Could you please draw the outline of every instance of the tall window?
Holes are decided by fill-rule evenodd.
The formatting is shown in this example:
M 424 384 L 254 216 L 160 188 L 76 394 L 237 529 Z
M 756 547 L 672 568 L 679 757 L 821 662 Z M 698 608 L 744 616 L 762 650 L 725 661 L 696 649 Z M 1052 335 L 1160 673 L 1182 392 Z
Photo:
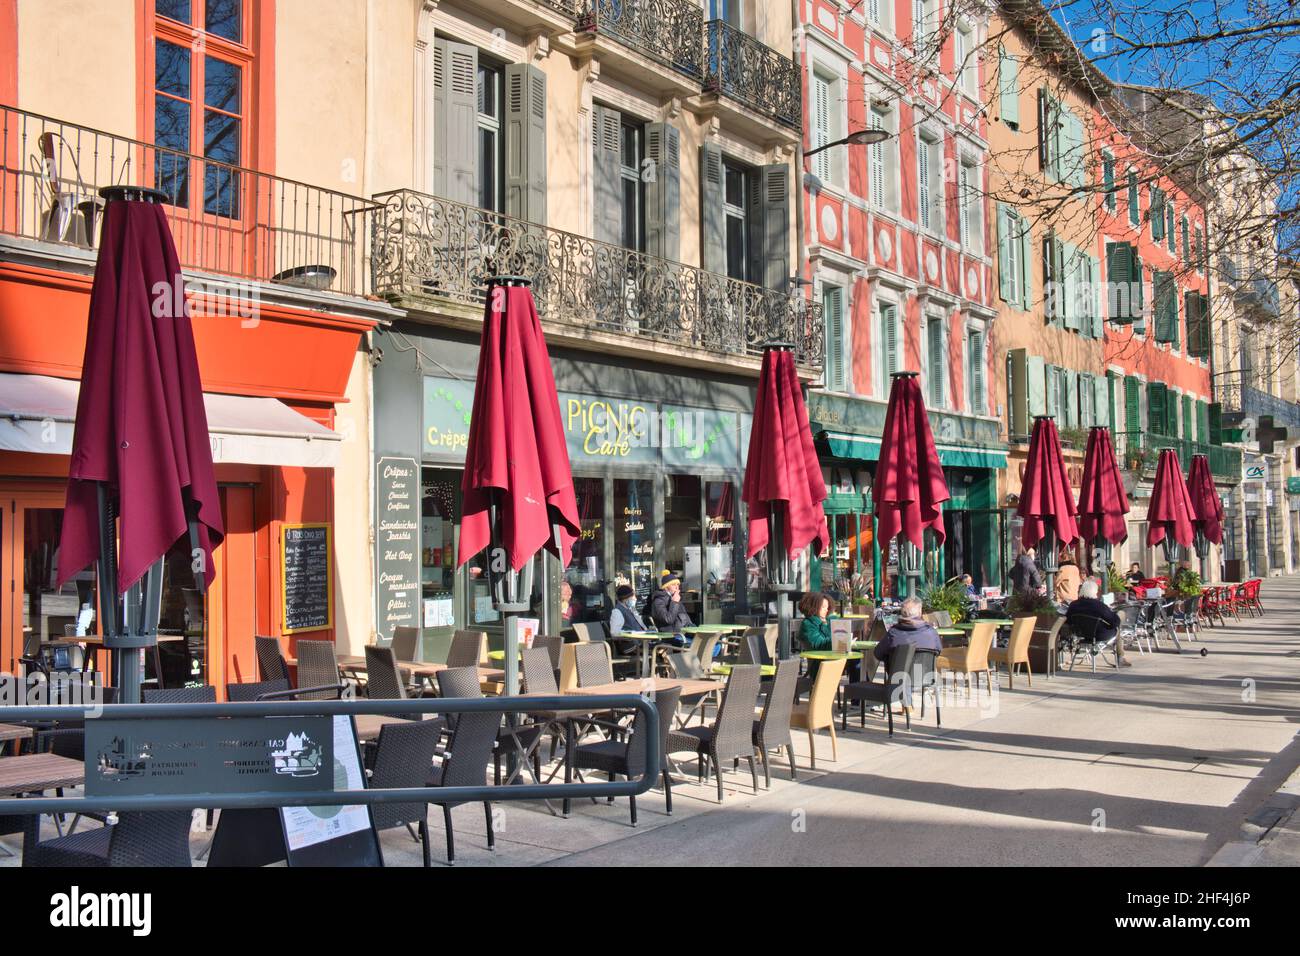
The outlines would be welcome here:
M 960 240 L 962 247 L 978 254 L 983 252 L 982 190 L 980 186 L 978 169 L 972 161 L 963 159 L 958 168 L 958 193 L 960 233 Z
M 974 52 L 973 32 L 967 27 L 962 24 L 955 32 L 955 53 L 956 65 L 961 87 L 966 94 L 976 96 L 977 62 Z
M 645 154 L 643 125 L 625 118 L 620 127 L 620 169 L 622 213 L 622 243 L 625 248 L 645 251 L 645 187 L 642 171 Z
M 832 141 L 832 103 L 833 81 L 815 72 L 813 79 L 813 110 L 811 136 L 811 147 L 815 149 Z M 831 150 L 824 150 L 813 156 L 815 175 L 824 182 L 831 180 Z
M 893 175 L 897 156 L 887 145 L 896 142 L 892 138 L 881 143 L 869 145 L 870 183 L 871 200 L 880 209 L 897 210 L 897 193 L 892 189 L 897 177 Z M 871 129 L 890 130 L 891 126 L 889 115 L 880 109 L 873 108 L 870 115 Z
M 483 209 L 504 213 L 504 174 L 502 69 L 487 62 L 480 56 L 476 79 L 478 146 L 478 206 Z
M 205 214 L 234 218 L 241 216 L 241 184 L 236 168 L 246 162 L 247 102 L 253 55 L 246 38 L 247 27 L 243 0 L 155 0 L 152 53 L 153 141 L 158 148 L 154 160 L 154 185 L 168 194 L 170 203 L 187 209 L 201 205 Z M 197 154 L 209 160 L 196 169 L 183 154 Z
M 898 309 L 896 305 L 891 303 L 882 303 L 879 307 L 878 315 L 879 345 L 876 351 L 878 357 L 877 374 L 877 395 L 882 398 L 889 396 L 890 376 L 899 370 L 899 348 Z
M 1108 152 L 1102 152 L 1102 171 L 1103 185 L 1105 192 L 1105 208 L 1110 212 L 1115 212 L 1117 208 L 1116 175 L 1114 157 Z
M 749 191 L 752 187 L 748 169 L 724 160 L 724 207 L 727 274 L 731 278 L 744 281 L 748 280 L 748 229 L 747 216 Z
M 1140 224 L 1140 212 L 1139 179 L 1137 171 L 1129 170 L 1127 174 L 1127 196 L 1129 219 L 1130 223 L 1135 226 Z
M 928 402 L 932 408 L 945 408 L 945 381 L 947 365 L 946 358 L 946 338 L 944 332 L 944 320 L 939 317 L 930 317 L 927 322 L 927 354 Z
M 824 383 L 826 388 L 833 391 L 844 391 L 847 387 L 847 381 L 843 287 L 828 284 L 823 286 L 822 292 L 823 312 L 827 335 Z
M 972 329 L 967 332 L 966 347 L 965 351 L 966 365 L 967 409 L 972 414 L 981 415 L 986 413 L 985 339 L 983 330 Z
M 943 200 L 942 193 L 942 155 L 940 143 L 923 133 L 918 140 L 918 223 L 924 229 L 939 232 L 942 228 L 941 204 Z

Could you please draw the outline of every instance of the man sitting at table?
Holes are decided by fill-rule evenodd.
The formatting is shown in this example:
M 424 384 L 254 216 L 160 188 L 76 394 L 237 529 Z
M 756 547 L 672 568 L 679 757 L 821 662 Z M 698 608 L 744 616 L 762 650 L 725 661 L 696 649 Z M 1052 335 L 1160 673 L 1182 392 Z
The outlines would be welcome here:
M 617 637 L 624 631 L 645 632 L 653 629 L 648 627 L 637 610 L 635 590 L 630 585 L 620 585 L 616 590 L 617 603 L 611 613 L 609 630 L 612 637 Z
M 671 572 L 665 572 L 661 580 L 660 587 L 651 598 L 650 617 L 656 629 L 670 633 L 676 636 L 680 635 L 683 629 L 694 625 L 681 602 L 681 577 Z
M 1069 604 L 1066 616 L 1067 622 L 1075 632 L 1087 634 L 1095 632 L 1095 640 L 1100 644 L 1116 638 L 1121 621 L 1115 611 L 1099 599 L 1099 587 L 1097 581 L 1090 578 L 1080 586 L 1078 598 Z M 1115 653 L 1118 666 L 1132 666 L 1123 656 L 1122 640 L 1115 640 Z M 1094 625 L 1091 619 L 1098 619 L 1102 623 Z M 1080 626 L 1075 628 L 1076 621 Z
M 902 604 L 900 620 L 889 628 L 874 650 L 875 658 L 887 668 L 890 653 L 897 647 L 910 644 L 922 650 L 932 650 L 937 654 L 943 651 L 942 640 L 935 628 L 923 618 L 923 605 L 920 599 L 913 596 L 905 599 Z

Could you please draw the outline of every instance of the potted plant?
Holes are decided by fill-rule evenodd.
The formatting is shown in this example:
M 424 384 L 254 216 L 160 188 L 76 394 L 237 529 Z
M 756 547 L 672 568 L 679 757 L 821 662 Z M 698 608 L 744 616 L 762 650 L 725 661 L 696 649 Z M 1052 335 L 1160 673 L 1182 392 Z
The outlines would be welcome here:
M 1123 598 L 1127 592 L 1127 581 L 1121 573 L 1113 561 L 1112 562 L 1107 565 L 1106 571 L 1105 586 L 1107 591 L 1114 595 L 1117 601 Z
M 871 607 L 872 601 L 871 595 L 872 583 L 871 576 L 863 571 L 855 574 L 840 578 L 836 583 L 844 605 L 852 608 L 852 613 L 867 613 Z
M 940 612 L 947 612 L 954 624 L 961 623 L 970 616 L 970 602 L 964 586 L 959 578 L 955 578 L 943 584 L 928 585 L 921 588 L 918 595 L 922 601 L 923 611 L 927 613 Z
M 1182 598 L 1196 597 L 1201 594 L 1203 587 L 1202 580 L 1199 573 L 1190 568 L 1180 568 L 1175 574 L 1170 589 L 1175 596 Z
M 1049 596 L 1032 591 L 1016 591 L 1007 602 L 1006 611 L 1009 617 L 1032 615 L 1038 617 L 1038 626 L 1050 627 L 1059 615 L 1056 604 Z

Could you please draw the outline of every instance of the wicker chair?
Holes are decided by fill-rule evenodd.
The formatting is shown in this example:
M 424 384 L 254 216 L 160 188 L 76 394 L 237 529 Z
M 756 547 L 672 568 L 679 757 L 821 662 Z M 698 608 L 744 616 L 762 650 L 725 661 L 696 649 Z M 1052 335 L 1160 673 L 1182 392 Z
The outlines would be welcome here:
M 411 626 L 400 626 L 394 628 L 391 646 L 398 661 L 409 663 L 415 660 L 419 642 L 419 629 Z
M 407 685 L 398 667 L 392 648 L 367 645 L 364 649 L 367 668 L 367 696 L 371 699 L 408 699 Z
M 98 868 L 103 867 L 191 867 L 189 840 L 192 817 L 191 810 L 121 812 L 117 824 L 75 833 L 42 842 L 39 838 L 39 815 L 25 818 L 22 867 Z
M 833 706 L 846 663 L 846 659 L 835 659 L 821 662 L 812 684 L 808 703 L 795 703 L 791 712 L 791 727 L 807 729 L 810 746 L 810 765 L 815 770 L 815 730 L 828 729 L 832 744 L 832 761 L 838 760 L 836 736 L 834 727 Z
M 759 718 L 753 722 L 752 738 L 762 760 L 766 790 L 771 788 L 769 753 L 774 749 L 783 747 L 790 766 L 791 780 L 798 779 L 792 745 L 790 725 L 797 679 L 799 675 L 799 658 L 790 658 L 777 663 L 774 679 L 768 683 L 765 703 Z
M 258 682 L 226 685 L 227 701 L 232 702 L 252 702 L 257 700 L 264 694 L 286 691 L 290 689 L 288 679 L 277 679 Z
M 448 667 L 456 668 L 460 667 L 477 666 L 483 661 L 487 640 L 486 632 L 458 630 L 454 633 L 446 662 Z
M 279 640 L 275 637 L 255 636 L 255 648 L 261 681 L 283 680 L 288 681 L 289 676 Z
M 1065 623 L 1064 616 L 1057 616 L 1049 628 L 1036 627 L 1031 638 L 1029 650 L 1031 665 L 1036 667 L 1050 679 L 1054 676 L 1057 665 L 1059 639 Z
M 741 664 L 751 664 L 768 665 L 772 663 L 771 657 L 766 653 L 767 649 L 765 641 L 766 628 L 752 628 L 747 630 L 742 634 L 737 661 Z
M 297 644 L 298 666 L 297 683 L 299 688 L 308 688 L 338 686 L 340 690 L 325 690 L 302 694 L 298 699 L 310 700 L 339 699 L 342 692 L 343 682 L 338 668 L 333 641 L 301 640 Z
M 482 786 L 487 784 L 487 767 L 504 714 L 500 711 L 463 713 L 459 715 L 449 748 L 449 755 L 441 766 L 433 768 L 427 781 L 429 787 L 454 786 Z M 454 805 L 431 798 L 430 802 L 443 807 L 448 863 L 454 863 L 454 836 L 451 809 Z M 488 849 L 493 851 L 495 843 L 491 803 L 484 801 Z
M 1036 622 L 1036 616 L 1027 615 L 1014 618 L 1009 639 L 1006 647 L 990 649 L 988 659 L 995 671 L 1001 664 L 1008 668 L 1009 689 L 1014 689 L 1014 676 L 1017 664 L 1024 664 L 1028 683 L 1032 688 L 1032 674 L 1029 653 L 1029 646 Z
M 581 643 L 575 646 L 574 652 L 578 686 L 583 687 L 614 683 L 613 663 L 609 645 L 603 641 Z
M 524 724 L 513 728 L 501 727 L 493 749 L 494 783 L 501 786 L 501 759 L 514 745 L 515 738 L 533 762 L 533 773 L 540 778 L 540 761 L 537 745 L 546 725 Z M 480 699 L 484 696 L 481 689 L 477 667 L 451 668 L 438 672 L 437 677 L 440 698 Z M 448 713 L 445 718 L 453 733 L 461 715 Z
M 972 676 L 974 676 L 977 690 L 979 674 L 983 673 L 991 694 L 991 678 L 989 666 L 989 654 L 996 631 L 996 623 L 976 620 L 966 646 L 947 648 L 937 657 L 936 663 L 940 670 L 948 669 L 964 677 L 968 694 L 971 690 Z
M 866 703 L 883 705 L 886 713 L 889 736 L 893 737 L 893 704 L 902 702 L 909 730 L 912 669 L 917 649 L 914 644 L 900 644 L 892 649 L 886 663 L 886 677 L 883 683 L 868 681 L 851 682 L 845 685 L 843 692 L 844 707 L 841 713 L 841 731 L 847 730 L 848 704 L 853 701 L 859 702 L 860 726 L 865 729 Z M 932 654 L 931 667 L 934 662 Z
M 563 638 L 558 635 L 536 635 L 533 640 L 533 649 L 546 649 L 552 663 L 552 667 L 558 677 L 558 672 L 560 667 L 561 651 L 563 644 Z
M 750 768 L 754 792 L 758 791 L 757 769 L 752 738 L 754 713 L 757 703 L 761 674 L 760 665 L 735 665 L 726 685 L 722 703 L 713 724 L 671 731 L 668 737 L 665 753 L 692 752 L 699 759 L 700 778 L 704 778 L 709 764 L 717 777 L 718 801 L 723 801 L 723 783 L 721 771 L 724 760 L 747 759 Z
M 142 702 L 148 704 L 179 704 L 202 703 L 215 703 L 217 699 L 216 688 L 210 685 L 157 689 L 143 689 L 142 694 Z
M 443 725 L 434 721 L 411 721 L 382 725 L 376 746 L 367 786 L 376 789 L 392 789 L 422 787 L 427 783 Z M 372 804 L 371 811 L 376 831 L 416 825 L 426 868 L 432 865 L 427 821 L 428 803 L 381 803 Z

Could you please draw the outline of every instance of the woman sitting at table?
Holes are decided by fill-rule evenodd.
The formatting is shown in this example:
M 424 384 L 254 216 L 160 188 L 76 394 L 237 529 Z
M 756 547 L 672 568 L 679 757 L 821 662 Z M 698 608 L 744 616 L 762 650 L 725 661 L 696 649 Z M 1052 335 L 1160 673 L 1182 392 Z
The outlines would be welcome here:
M 803 617 L 800 625 L 799 640 L 804 650 L 817 651 L 829 651 L 833 648 L 830 625 L 830 600 L 822 592 L 807 592 L 798 604 Z M 851 681 L 858 680 L 859 665 L 857 660 L 849 660 L 845 667 Z M 811 661 L 809 671 L 815 677 L 817 661 Z

